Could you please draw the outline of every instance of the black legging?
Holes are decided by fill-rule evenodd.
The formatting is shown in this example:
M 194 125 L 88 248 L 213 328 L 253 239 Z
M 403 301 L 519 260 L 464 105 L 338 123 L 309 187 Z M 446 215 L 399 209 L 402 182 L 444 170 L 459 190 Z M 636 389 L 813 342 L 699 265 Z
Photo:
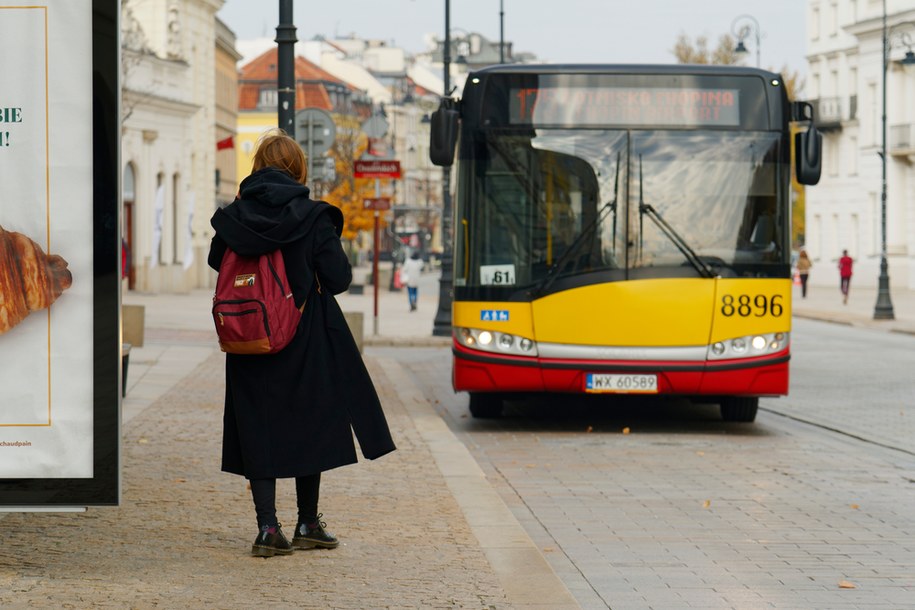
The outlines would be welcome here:
M 253 500 L 255 505 L 258 527 L 269 526 L 275 526 L 278 521 L 276 515 L 276 479 L 250 479 Z M 313 475 L 309 475 L 295 478 L 298 515 L 299 522 L 311 524 L 317 521 L 320 481 L 321 475 L 318 473 Z

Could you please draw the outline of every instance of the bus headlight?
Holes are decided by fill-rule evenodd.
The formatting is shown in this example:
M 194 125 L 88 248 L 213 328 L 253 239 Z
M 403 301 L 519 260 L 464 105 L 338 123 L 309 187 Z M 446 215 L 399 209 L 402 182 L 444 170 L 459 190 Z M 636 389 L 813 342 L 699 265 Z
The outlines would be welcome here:
M 707 348 L 707 360 L 718 360 L 753 357 L 771 354 L 787 349 L 789 342 L 789 333 L 780 332 L 765 334 L 744 336 L 713 343 Z
M 536 343 L 531 339 L 497 331 L 466 328 L 455 328 L 454 335 L 457 342 L 466 347 L 478 350 L 503 354 L 509 354 L 527 356 L 537 356 L 537 350 Z

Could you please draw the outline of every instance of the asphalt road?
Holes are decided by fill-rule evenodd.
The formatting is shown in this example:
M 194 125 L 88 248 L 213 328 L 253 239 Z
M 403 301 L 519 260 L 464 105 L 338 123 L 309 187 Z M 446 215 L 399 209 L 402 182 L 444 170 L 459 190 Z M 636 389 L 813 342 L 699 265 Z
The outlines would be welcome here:
M 914 383 L 915 337 L 807 320 L 797 320 L 794 327 L 791 393 L 787 398 L 763 400 L 756 424 L 722 423 L 716 405 L 700 405 L 674 400 L 555 396 L 509 405 L 501 420 L 477 420 L 468 416 L 466 395 L 451 392 L 450 355 L 446 349 L 416 349 L 398 356 L 457 435 L 464 442 L 513 513 L 583 608 L 915 608 L 915 433 Z

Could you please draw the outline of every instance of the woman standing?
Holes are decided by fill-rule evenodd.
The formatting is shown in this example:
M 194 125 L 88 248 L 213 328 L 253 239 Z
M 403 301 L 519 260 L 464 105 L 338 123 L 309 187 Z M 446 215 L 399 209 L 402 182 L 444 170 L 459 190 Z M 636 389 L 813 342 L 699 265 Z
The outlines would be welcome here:
M 311 200 L 306 183 L 307 164 L 299 144 L 279 129 L 262 137 L 254 157 L 252 174 L 242 182 L 237 200 L 216 212 L 210 221 L 215 230 L 207 263 L 218 271 L 227 247 L 246 257 L 281 249 L 296 305 L 305 307 L 293 341 L 284 350 L 272 355 L 226 355 L 226 390 L 223 426 L 222 471 L 245 476 L 250 482 L 259 532 L 251 549 L 254 556 L 290 555 L 295 548 L 336 548 L 338 539 L 325 530 L 318 508 L 321 472 L 358 461 L 352 436 L 354 431 L 365 458 L 373 460 L 395 449 L 377 394 L 334 295 L 346 291 L 351 280 L 351 268 L 339 239 L 343 226 L 343 215 L 337 207 Z M 284 535 L 276 515 L 276 478 L 295 478 L 298 520 L 291 543 Z
M 802 298 L 806 298 L 808 277 L 810 268 L 812 267 L 812 263 L 805 249 L 800 249 L 797 265 L 798 273 L 800 278 L 802 291 Z

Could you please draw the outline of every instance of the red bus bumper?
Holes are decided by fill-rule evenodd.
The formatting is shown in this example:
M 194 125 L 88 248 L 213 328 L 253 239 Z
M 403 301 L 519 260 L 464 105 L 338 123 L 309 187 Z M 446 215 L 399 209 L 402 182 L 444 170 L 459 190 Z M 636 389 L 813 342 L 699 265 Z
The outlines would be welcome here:
M 656 374 L 658 378 L 658 393 L 670 395 L 779 396 L 788 394 L 790 352 L 786 350 L 763 358 L 702 362 L 600 361 L 510 357 L 467 349 L 455 343 L 453 347 L 453 386 L 456 391 L 483 392 L 512 392 L 525 393 L 552 392 L 583 393 L 585 389 L 585 376 L 589 373 L 627 373 Z

